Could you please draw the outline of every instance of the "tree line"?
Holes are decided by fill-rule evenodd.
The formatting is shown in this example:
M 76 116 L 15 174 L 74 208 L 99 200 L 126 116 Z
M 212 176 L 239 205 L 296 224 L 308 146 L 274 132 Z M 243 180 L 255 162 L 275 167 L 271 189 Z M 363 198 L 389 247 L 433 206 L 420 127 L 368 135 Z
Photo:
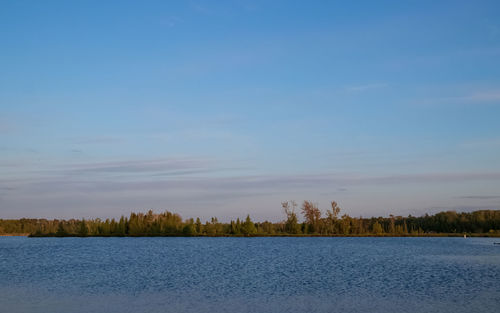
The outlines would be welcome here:
M 295 201 L 285 201 L 280 204 L 285 218 L 279 222 L 254 222 L 248 214 L 244 219 L 232 220 L 228 223 L 219 222 L 216 216 L 202 223 L 200 218 L 183 220 L 179 214 L 166 211 L 162 213 L 155 213 L 151 210 L 146 213 L 132 213 L 127 217 L 123 216 L 119 219 L 72 219 L 66 220 L 32 219 L 0 220 L 0 234 L 29 234 L 33 236 L 57 236 L 61 237 L 74 236 L 84 237 L 89 236 L 413 236 L 475 234 L 491 236 L 500 236 L 500 210 L 483 210 L 458 213 L 454 211 L 446 211 L 431 215 L 416 217 L 410 215 L 406 217 L 401 216 L 377 217 L 366 218 L 360 217 L 352 217 L 346 214 L 340 215 L 341 209 L 335 201 L 330 202 L 330 207 L 324 212 L 320 210 L 317 204 L 311 201 L 303 201 L 300 209 Z M 299 214 L 302 214 L 303 220 L 299 221 Z

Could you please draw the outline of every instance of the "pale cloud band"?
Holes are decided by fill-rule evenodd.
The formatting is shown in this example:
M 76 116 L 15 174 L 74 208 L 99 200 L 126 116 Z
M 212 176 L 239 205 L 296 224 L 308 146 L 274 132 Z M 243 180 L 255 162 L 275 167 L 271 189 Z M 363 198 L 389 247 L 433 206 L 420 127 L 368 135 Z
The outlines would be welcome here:
M 163 159 L 75 164 L 54 168 L 30 177 L 4 179 L 0 180 L 0 203 L 5 215 L 13 217 L 35 217 L 53 214 L 60 216 L 73 216 L 81 212 L 90 212 L 103 217 L 98 208 L 105 207 L 112 215 L 125 214 L 135 209 L 166 208 L 179 211 L 182 215 L 223 215 L 230 216 L 240 211 L 253 213 L 254 208 L 256 217 L 279 219 L 280 210 L 269 213 L 264 210 L 270 202 L 292 197 L 299 200 L 317 197 L 322 200 L 333 197 L 343 199 L 347 205 L 351 201 L 356 208 L 356 198 L 368 199 L 375 190 L 382 196 L 398 198 L 389 191 L 396 187 L 400 189 L 406 185 L 414 190 L 413 195 L 420 195 L 419 189 L 435 184 L 441 187 L 448 185 L 467 183 L 472 184 L 482 183 L 500 185 L 500 172 L 465 172 L 392 175 L 365 175 L 357 173 L 341 173 L 290 175 L 252 175 L 250 170 L 242 168 L 242 175 L 234 175 L 234 168 L 221 166 L 212 160 L 185 158 Z M 456 193 L 454 197 L 444 193 L 451 206 L 459 207 L 463 201 L 476 201 L 476 207 L 490 200 L 490 206 L 500 205 L 499 196 L 464 196 Z M 372 204 L 374 209 L 383 209 L 383 201 L 376 202 L 377 196 Z

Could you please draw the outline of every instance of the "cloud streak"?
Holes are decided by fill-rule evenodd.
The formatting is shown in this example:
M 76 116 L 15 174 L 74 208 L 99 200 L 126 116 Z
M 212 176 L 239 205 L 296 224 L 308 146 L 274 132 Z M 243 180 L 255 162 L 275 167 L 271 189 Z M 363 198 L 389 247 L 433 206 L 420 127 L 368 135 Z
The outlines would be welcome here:
M 84 164 L 80 164 L 74 165 L 75 168 L 70 170 L 70 172 L 83 173 L 158 173 L 192 169 L 198 169 L 206 167 L 208 164 L 207 160 L 176 158 L 170 158 L 168 159 L 147 160 L 141 161 L 126 161 L 108 162 Z
M 260 190 L 264 189 L 277 190 L 315 189 L 319 186 L 333 187 L 337 190 L 347 190 L 345 186 L 388 185 L 423 183 L 451 183 L 471 181 L 500 181 L 500 172 L 435 173 L 379 176 L 368 176 L 349 174 L 299 175 L 247 175 L 227 177 L 209 177 L 195 174 L 211 173 L 220 169 L 213 169 L 189 166 L 182 162 L 165 162 L 137 163 L 121 162 L 119 163 L 101 163 L 102 166 L 91 167 L 75 170 L 87 173 L 155 173 L 149 179 L 127 180 L 115 180 L 111 179 L 97 180 L 82 180 L 74 176 L 69 179 L 54 178 L 20 179 L 0 180 L 0 188 L 15 185 L 49 191 L 53 189 L 59 191 L 74 188 L 81 190 L 100 192 L 132 190 L 194 189 L 217 191 L 238 190 Z M 171 175 L 163 171 L 171 171 Z M 471 200 L 473 196 L 468 196 Z
M 495 104 L 500 103 L 500 89 L 490 89 L 492 90 L 487 90 L 472 92 L 468 94 L 459 95 L 455 96 L 448 96 L 431 98 L 416 100 L 416 102 L 429 105 L 434 104 Z
M 76 137 L 66 138 L 67 141 L 69 141 L 74 144 L 84 145 L 91 144 L 112 144 L 122 142 L 124 138 L 123 137 L 115 136 L 97 136 L 95 137 Z
M 391 195 L 392 190 L 419 190 L 421 186 L 435 186 L 439 188 L 452 184 L 466 182 L 473 185 L 483 181 L 493 185 L 500 185 L 500 172 L 436 172 L 395 175 L 372 175 L 368 173 L 351 173 L 341 172 L 301 174 L 257 174 L 259 169 L 237 166 L 237 163 L 205 158 L 178 157 L 151 159 L 77 163 L 53 166 L 46 164 L 44 169 L 27 165 L 18 167 L 7 176 L 0 177 L 0 203 L 3 213 L 13 216 L 63 214 L 70 217 L 81 212 L 100 212 L 99 208 L 111 213 L 137 209 L 169 207 L 183 213 L 197 211 L 192 215 L 208 213 L 231 217 L 236 212 L 253 212 L 270 217 L 264 207 L 288 198 L 303 199 L 350 199 L 355 204 L 370 200 L 370 206 L 375 206 L 373 199 L 373 190 L 386 194 L 385 198 L 378 199 L 380 205 L 374 208 L 387 210 L 384 206 L 392 201 L 386 199 L 399 195 Z M 468 200 L 497 202 L 497 198 L 476 198 L 472 195 Z M 441 197 L 448 199 L 462 195 L 449 193 Z M 459 199 L 450 205 L 459 205 L 464 199 Z M 414 197 L 413 191 L 404 197 Z M 480 194 L 480 190 L 469 190 L 476 193 Z M 437 205 L 446 204 L 438 201 Z
M 418 186 L 433 184 L 442 187 L 449 183 L 485 181 L 495 184 L 500 183 L 500 172 L 486 173 L 480 172 L 470 173 L 437 173 L 375 176 L 347 174 L 301 175 L 246 175 L 227 177 L 213 176 L 200 172 L 195 173 L 188 169 L 186 173 L 180 173 L 170 176 L 142 176 L 134 179 L 118 177 L 97 178 L 93 176 L 86 177 L 78 176 L 40 177 L 36 179 L 0 180 L 0 207 L 4 208 L 3 213 L 12 216 L 60 216 L 73 217 L 84 212 L 88 214 L 100 214 L 102 208 L 106 214 L 96 216 L 104 217 L 114 214 L 121 214 L 135 210 L 170 208 L 184 215 L 206 217 L 216 215 L 224 217 L 233 217 L 242 212 L 252 213 L 264 218 L 276 218 L 280 211 L 269 212 L 269 203 L 277 203 L 286 198 L 305 199 L 311 198 L 324 200 L 331 197 L 342 200 L 351 198 L 353 193 L 359 198 L 367 198 L 365 187 L 369 187 L 370 206 L 376 209 L 387 211 L 387 197 L 397 199 L 398 195 L 392 195 L 392 186 L 398 186 L 414 184 Z M 150 175 L 160 162 L 154 162 L 140 165 L 124 162 L 114 166 L 105 163 L 92 167 L 88 173 L 115 172 L 143 171 Z M 496 196 L 472 196 L 460 198 L 449 206 L 460 207 L 462 200 L 499 202 Z M 418 194 L 418 187 L 407 196 Z M 489 203 L 488 208 L 496 208 L 495 203 Z M 351 203 L 356 207 L 357 199 L 351 199 Z M 378 190 L 381 194 L 372 194 L 372 190 Z M 479 203 L 472 203 L 476 208 Z M 31 209 L 37 207 L 36 212 Z M 450 195 L 444 197 L 450 199 Z M 164 165 L 158 166 L 163 169 Z
M 500 101 L 500 90 L 492 90 L 494 91 L 480 92 L 469 95 L 456 98 L 459 100 L 469 102 L 493 102 Z
M 476 195 L 471 195 L 469 196 L 462 196 L 457 198 L 462 199 L 480 200 L 485 200 L 500 199 L 500 196 L 496 196 Z

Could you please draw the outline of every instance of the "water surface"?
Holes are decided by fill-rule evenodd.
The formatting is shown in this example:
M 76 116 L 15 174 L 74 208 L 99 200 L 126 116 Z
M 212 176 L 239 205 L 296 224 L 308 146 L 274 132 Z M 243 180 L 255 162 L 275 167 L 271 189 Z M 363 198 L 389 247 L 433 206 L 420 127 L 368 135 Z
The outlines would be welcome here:
M 492 244 L 499 239 L 479 238 L 202 238 L 44 238 L 0 237 L 0 312 L 51 312 L 55 313 L 92 312 L 356 312 L 498 312 L 500 305 L 500 247 Z

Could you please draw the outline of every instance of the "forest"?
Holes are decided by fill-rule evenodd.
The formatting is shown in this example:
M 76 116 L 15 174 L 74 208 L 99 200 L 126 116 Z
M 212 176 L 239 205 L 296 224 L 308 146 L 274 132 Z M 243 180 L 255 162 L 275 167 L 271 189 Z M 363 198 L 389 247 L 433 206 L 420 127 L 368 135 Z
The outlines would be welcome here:
M 142 236 L 332 236 L 461 236 L 465 234 L 471 235 L 500 237 L 500 210 L 480 210 L 472 212 L 461 212 L 449 211 L 416 217 L 410 215 L 406 217 L 390 215 L 389 217 L 352 217 L 346 214 L 340 215 L 341 209 L 334 200 L 325 213 L 319 209 L 317 204 L 311 201 L 304 201 L 299 208 L 295 201 L 285 201 L 280 204 L 285 218 L 279 222 L 254 222 L 248 214 L 244 219 L 232 220 L 228 223 L 221 222 L 215 217 L 203 222 L 198 218 L 183 219 L 180 215 L 172 212 L 154 213 L 151 209 L 146 213 L 132 213 L 127 217 L 123 216 L 119 219 L 71 219 L 67 220 L 49 219 L 0 219 L 0 235 L 27 235 L 34 237 Z M 299 212 L 302 216 L 299 221 Z

